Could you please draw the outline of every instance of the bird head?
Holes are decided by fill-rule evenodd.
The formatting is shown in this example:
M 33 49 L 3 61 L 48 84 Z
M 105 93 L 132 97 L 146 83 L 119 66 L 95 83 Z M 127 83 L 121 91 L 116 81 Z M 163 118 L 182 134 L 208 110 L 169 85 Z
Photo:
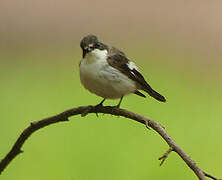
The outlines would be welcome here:
M 104 44 L 100 42 L 99 42 L 98 38 L 94 35 L 88 35 L 86 36 L 81 40 L 80 45 L 83 51 L 83 56 L 84 58 L 86 54 L 93 51 L 93 50 L 97 49 L 102 50 L 107 49 L 107 46 Z

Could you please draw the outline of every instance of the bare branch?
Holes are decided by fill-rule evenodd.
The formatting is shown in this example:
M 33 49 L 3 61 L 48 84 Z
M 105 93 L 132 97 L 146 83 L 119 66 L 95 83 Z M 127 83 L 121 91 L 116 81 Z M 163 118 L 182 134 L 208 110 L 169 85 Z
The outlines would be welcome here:
M 149 127 L 156 131 L 166 142 L 170 148 L 160 159 L 163 161 L 167 158 L 169 154 L 172 150 L 176 152 L 183 160 L 193 171 L 200 180 L 206 180 L 206 176 L 212 178 L 210 179 L 219 180 L 201 170 L 191 158 L 179 147 L 170 135 L 166 132 L 165 128 L 158 123 L 144 116 L 122 109 L 114 108 L 110 106 L 104 106 L 106 107 L 100 106 L 83 106 L 75 108 L 63 112 L 57 115 L 38 121 L 33 122 L 22 132 L 10 151 L 0 162 L 0 175 L 8 165 L 16 156 L 22 152 L 21 148 L 27 139 L 36 131 L 51 124 L 60 122 L 67 121 L 69 117 L 80 114 L 82 117 L 87 115 L 89 113 L 99 113 L 110 114 L 125 117 L 136 121 L 143 124 L 147 127 Z

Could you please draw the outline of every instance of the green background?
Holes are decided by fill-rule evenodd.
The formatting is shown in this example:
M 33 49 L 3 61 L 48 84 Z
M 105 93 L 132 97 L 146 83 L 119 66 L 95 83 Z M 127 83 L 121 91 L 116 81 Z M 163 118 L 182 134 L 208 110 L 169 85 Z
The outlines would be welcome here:
M 143 26 L 147 29 L 135 28 L 141 26 L 141 21 L 134 25 L 133 34 L 122 32 L 124 28 L 130 30 L 129 26 L 114 23 L 119 17 L 112 17 L 112 25 L 120 26 L 117 31 L 114 27 L 114 32 L 101 23 L 101 29 L 92 23 L 98 24 L 97 20 L 83 19 L 84 15 L 80 16 L 86 24 L 80 28 L 82 21 L 73 21 L 77 29 L 68 29 L 72 33 L 67 35 L 64 31 L 55 33 L 53 28 L 39 33 L 28 27 L 31 21 L 16 26 L 16 14 L 13 14 L 14 23 L 6 18 L 8 25 L 5 31 L 1 31 L 0 76 L 1 87 L 0 92 L 0 160 L 8 152 L 20 134 L 32 121 L 36 121 L 74 107 L 98 103 L 102 99 L 86 91 L 80 83 L 78 66 L 82 53 L 79 47 L 79 42 L 84 34 L 93 33 L 98 35 L 103 42 L 119 47 L 135 62 L 146 79 L 154 89 L 163 94 L 167 99 L 167 103 L 160 103 L 149 97 L 145 99 L 135 95 L 130 95 L 124 98 L 120 107 L 146 116 L 162 124 L 175 140 L 203 170 L 217 177 L 222 177 L 221 164 L 222 142 L 222 117 L 221 113 L 222 101 L 222 84 L 221 59 L 219 46 L 210 46 L 222 41 L 211 42 L 213 34 L 203 30 L 209 39 L 203 39 L 195 33 L 187 39 L 185 29 L 183 36 L 174 36 L 177 30 L 173 28 L 171 34 L 167 34 L 164 29 L 160 29 L 156 26 Z M 91 179 L 100 180 L 114 180 L 177 179 L 186 180 L 197 179 L 194 174 L 179 157 L 176 153 L 171 153 L 164 165 L 160 168 L 158 158 L 168 149 L 167 145 L 155 131 L 147 129 L 139 123 L 120 117 L 90 114 L 86 117 L 77 116 L 71 117 L 69 122 L 60 123 L 41 129 L 32 135 L 23 146 L 24 153 L 15 158 L 5 170 L 0 178 L 4 180 L 37 180 L 41 179 L 68 180 L 86 180 Z M 61 19 L 56 19 L 48 24 L 63 29 L 57 22 L 63 23 Z M 115 105 L 119 101 L 107 100 L 104 105 Z M 29 4 L 26 8 L 38 9 L 35 5 Z M 194 24 L 186 22 L 186 26 L 192 28 Z M 104 18 L 108 17 L 105 11 L 102 11 Z M 154 32 L 145 33 L 152 27 Z M 43 22 L 39 20 L 39 26 L 43 26 Z M 154 4 L 150 9 L 159 7 Z M 86 11 L 86 15 L 90 17 L 90 12 Z M 53 11 L 46 6 L 48 12 Z M 191 13 L 195 20 L 195 12 Z M 27 14 L 32 14 L 31 9 Z M 82 4 L 82 10 L 86 7 Z M 160 36 L 168 39 L 161 39 Z M 12 8 L 9 3 L 8 8 Z M 149 14 L 144 14 L 150 18 Z

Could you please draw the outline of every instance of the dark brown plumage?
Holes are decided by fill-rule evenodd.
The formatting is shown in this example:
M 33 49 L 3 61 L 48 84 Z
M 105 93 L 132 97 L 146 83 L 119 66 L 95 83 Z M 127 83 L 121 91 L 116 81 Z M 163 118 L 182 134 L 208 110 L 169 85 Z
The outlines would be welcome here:
M 162 102 L 166 102 L 166 99 L 160 94 L 151 88 L 151 86 L 147 83 L 142 75 L 139 71 L 134 68 L 135 69 L 130 69 L 128 65 L 129 61 L 130 61 L 125 55 L 123 52 L 114 47 L 111 47 L 107 50 L 109 51 L 109 55 L 107 59 L 109 65 L 117 69 L 121 72 L 128 76 L 129 78 L 133 80 L 137 83 L 138 89 L 140 89 L 146 92 L 151 96 L 157 100 Z M 138 91 L 137 91 L 134 93 L 142 97 L 147 97 Z

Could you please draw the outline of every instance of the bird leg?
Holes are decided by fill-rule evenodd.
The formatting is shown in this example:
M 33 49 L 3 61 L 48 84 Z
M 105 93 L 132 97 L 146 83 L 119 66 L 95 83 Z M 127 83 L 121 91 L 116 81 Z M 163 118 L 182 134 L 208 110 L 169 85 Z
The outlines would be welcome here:
M 94 106 L 96 110 L 100 107 L 103 107 L 103 102 L 105 101 L 105 97 L 100 103 Z M 98 117 L 98 112 L 95 112 L 97 117 Z
M 94 106 L 95 110 L 96 110 L 101 107 L 103 107 L 103 102 L 107 99 L 104 98 L 100 103 Z M 120 99 L 119 103 L 115 106 L 112 106 L 113 109 L 120 108 L 120 105 L 122 101 L 123 97 L 123 95 Z M 97 117 L 98 117 L 98 112 L 95 112 Z
M 120 99 L 119 103 L 114 107 L 119 108 L 123 98 L 123 95 Z
M 111 114 L 113 114 L 115 110 L 120 108 L 120 105 L 122 101 L 123 97 L 123 95 L 120 99 L 119 103 L 115 106 L 111 106 L 112 109 Z
M 95 106 L 96 107 L 104 106 L 103 105 L 104 100 L 105 102 L 105 97 L 100 103 Z

